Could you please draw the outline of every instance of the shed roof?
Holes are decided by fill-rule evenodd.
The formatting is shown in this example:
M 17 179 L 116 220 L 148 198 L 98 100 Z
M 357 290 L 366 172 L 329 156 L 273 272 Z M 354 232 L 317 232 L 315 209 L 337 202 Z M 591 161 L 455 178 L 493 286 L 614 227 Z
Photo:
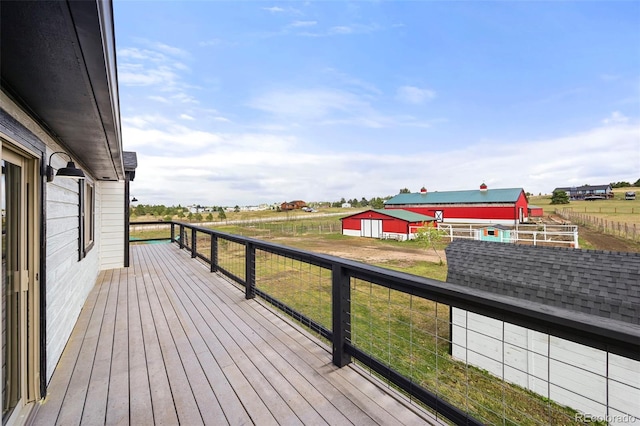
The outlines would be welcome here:
M 466 240 L 455 240 L 446 249 L 448 268 L 447 282 L 545 305 L 637 325 L 640 324 L 640 253 L 616 252 L 549 247 L 500 244 L 493 242 Z
M 414 222 L 421 222 L 434 221 L 435 219 L 434 217 L 400 209 L 370 209 L 365 211 L 354 214 L 341 219 L 345 219 L 351 217 L 363 214 L 371 211 L 394 218 L 413 223 Z
M 420 193 L 403 193 L 395 196 L 385 202 L 385 206 L 392 205 L 442 204 L 497 203 L 515 203 L 523 192 L 523 188 L 505 188 L 501 189 L 489 189 L 485 191 L 475 190 L 451 191 Z

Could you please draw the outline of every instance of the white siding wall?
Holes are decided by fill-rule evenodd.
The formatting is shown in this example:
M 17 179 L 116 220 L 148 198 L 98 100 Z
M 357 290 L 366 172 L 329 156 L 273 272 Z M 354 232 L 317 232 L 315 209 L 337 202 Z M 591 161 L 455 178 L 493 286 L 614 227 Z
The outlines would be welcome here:
M 78 181 L 73 179 L 58 178 L 47 184 L 46 208 L 47 212 L 47 267 L 46 276 L 47 324 L 47 380 L 50 379 L 89 292 L 94 285 L 98 274 L 99 242 L 98 231 L 93 249 L 89 251 L 84 259 L 79 260 L 79 194 Z M 65 167 L 66 161 L 59 156 L 53 156 L 53 168 Z M 100 209 L 100 201 L 96 193 L 96 215 Z
M 556 402 L 594 416 L 630 415 L 640 419 L 640 362 L 612 354 L 603 351 L 456 308 L 452 308 L 452 357 L 486 370 L 505 380 L 527 388 Z
M 97 229 L 100 234 L 101 254 L 100 269 L 107 269 L 120 268 L 124 266 L 124 236 L 125 232 L 124 227 L 124 205 L 125 183 L 122 181 L 115 182 L 111 181 L 103 181 L 98 183 L 101 208 L 100 216 L 95 218 L 100 224 Z
M 46 317 L 47 324 L 46 339 L 47 382 L 51 377 L 55 367 L 67 342 L 82 307 L 89 292 L 94 285 L 97 277 L 100 252 L 99 243 L 100 233 L 97 227 L 95 234 L 95 245 L 85 258 L 79 261 L 79 195 L 78 180 L 58 178 L 46 185 L 46 198 L 45 202 L 47 211 L 46 224 Z M 49 135 L 44 129 L 2 92 L 0 90 L 0 103 L 1 107 L 47 145 L 46 159 L 54 152 L 65 151 Z M 52 158 L 52 164 L 55 169 L 66 166 L 66 158 L 57 155 Z M 96 220 L 100 207 L 100 199 L 96 192 Z

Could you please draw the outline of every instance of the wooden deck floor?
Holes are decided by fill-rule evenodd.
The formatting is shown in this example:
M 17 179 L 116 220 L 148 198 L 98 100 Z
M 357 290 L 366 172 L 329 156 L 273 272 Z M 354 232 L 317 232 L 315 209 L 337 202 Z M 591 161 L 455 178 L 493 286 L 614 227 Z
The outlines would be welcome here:
M 49 386 L 47 397 L 39 407 L 33 423 L 37 425 L 91 425 L 114 424 L 149 425 L 155 424 L 214 425 L 276 424 L 337 425 L 350 424 L 361 425 L 436 424 L 435 420 L 362 375 L 356 367 L 335 368 L 327 347 L 257 300 L 245 300 L 243 292 L 217 275 L 208 273 L 208 268 L 171 244 L 132 245 L 132 267 L 102 272 L 85 305 Z

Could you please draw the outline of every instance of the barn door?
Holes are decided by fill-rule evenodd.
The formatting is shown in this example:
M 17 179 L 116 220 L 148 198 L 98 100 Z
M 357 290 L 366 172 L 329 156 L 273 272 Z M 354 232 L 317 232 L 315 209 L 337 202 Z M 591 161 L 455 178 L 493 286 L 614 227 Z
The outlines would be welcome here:
M 443 222 L 443 211 L 441 210 L 437 210 L 433 213 L 435 213 L 435 218 L 436 222 Z
M 364 237 L 377 238 L 381 238 L 382 232 L 382 220 L 361 219 L 361 236 Z

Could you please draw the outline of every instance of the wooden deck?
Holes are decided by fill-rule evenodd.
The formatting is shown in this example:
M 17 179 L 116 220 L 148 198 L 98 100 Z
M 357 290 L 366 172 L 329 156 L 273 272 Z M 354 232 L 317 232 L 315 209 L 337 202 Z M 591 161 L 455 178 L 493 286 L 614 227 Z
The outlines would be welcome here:
M 38 409 L 33 425 L 91 425 L 114 424 L 149 425 L 155 424 L 214 425 L 276 424 L 337 425 L 395 425 L 438 424 L 432 416 L 412 406 L 389 389 L 365 376 L 359 368 L 352 365 L 339 369 L 334 366 L 326 346 L 257 300 L 245 300 L 243 292 L 173 245 L 168 244 L 132 245 L 132 264 L 130 268 L 102 271 L 85 305 L 48 388 L 48 395 Z

